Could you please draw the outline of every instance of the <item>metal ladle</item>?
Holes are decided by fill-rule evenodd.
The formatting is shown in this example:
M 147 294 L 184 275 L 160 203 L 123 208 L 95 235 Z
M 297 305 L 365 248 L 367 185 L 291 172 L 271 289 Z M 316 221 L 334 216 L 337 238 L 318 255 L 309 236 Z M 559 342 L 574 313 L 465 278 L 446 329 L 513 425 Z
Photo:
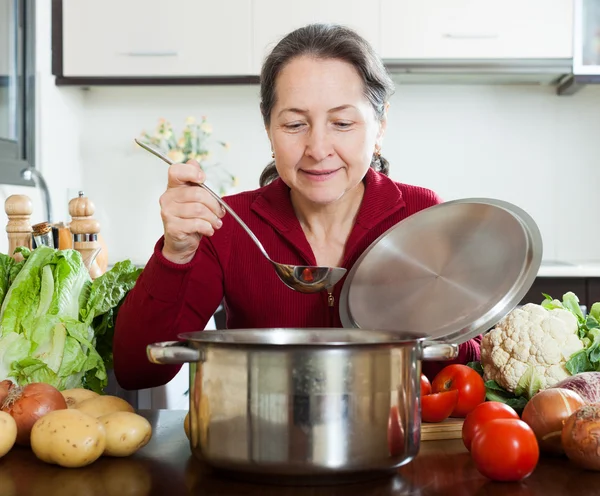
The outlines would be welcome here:
M 206 185 L 202 183 L 197 184 L 203 188 L 218 201 L 221 206 L 234 218 L 252 239 L 264 256 L 274 267 L 279 277 L 286 285 L 292 289 L 302 293 L 315 293 L 333 287 L 345 274 L 347 270 L 343 268 L 319 266 L 302 266 L 277 263 L 270 258 L 262 244 L 250 229 L 234 211 L 230 208 L 226 202 Z M 143 148 L 161 159 L 170 165 L 175 162 L 154 148 L 136 139 L 136 143 Z

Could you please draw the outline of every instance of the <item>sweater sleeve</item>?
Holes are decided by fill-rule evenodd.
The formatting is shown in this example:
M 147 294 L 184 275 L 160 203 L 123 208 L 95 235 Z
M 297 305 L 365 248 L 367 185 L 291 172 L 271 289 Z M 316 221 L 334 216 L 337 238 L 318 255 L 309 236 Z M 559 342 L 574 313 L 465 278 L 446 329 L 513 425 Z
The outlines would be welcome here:
M 435 375 L 448 365 L 453 364 L 466 364 L 473 361 L 480 361 L 480 344 L 483 337 L 484 336 L 480 335 L 460 345 L 459 346 L 458 356 L 456 359 L 448 361 L 422 361 L 422 373 L 431 381 L 434 379 Z
M 146 354 L 146 345 L 157 342 L 177 340 L 180 333 L 203 330 L 223 299 L 223 271 L 212 245 L 207 238 L 203 239 L 193 260 L 186 264 L 176 264 L 169 261 L 162 255 L 163 237 L 156 244 L 153 254 L 134 287 L 127 296 L 118 313 L 113 343 L 114 372 L 119 385 L 126 390 L 150 388 L 166 384 L 180 371 L 181 365 L 159 365 L 150 363 Z

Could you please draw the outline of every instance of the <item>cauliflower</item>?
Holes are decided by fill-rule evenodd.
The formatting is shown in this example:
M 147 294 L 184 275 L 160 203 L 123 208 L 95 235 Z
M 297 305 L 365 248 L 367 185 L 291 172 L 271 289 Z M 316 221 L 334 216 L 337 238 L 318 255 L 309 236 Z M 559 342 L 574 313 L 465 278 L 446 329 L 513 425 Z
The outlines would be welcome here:
M 540 381 L 540 389 L 546 389 L 571 375 L 564 366 L 573 353 L 583 349 L 583 344 L 578 335 L 578 320 L 569 310 L 558 308 L 549 310 L 540 305 L 530 303 L 514 310 L 507 315 L 483 338 L 481 346 L 481 363 L 483 367 L 485 380 L 493 380 L 506 390 L 514 393 L 522 376 L 533 367 L 533 371 Z

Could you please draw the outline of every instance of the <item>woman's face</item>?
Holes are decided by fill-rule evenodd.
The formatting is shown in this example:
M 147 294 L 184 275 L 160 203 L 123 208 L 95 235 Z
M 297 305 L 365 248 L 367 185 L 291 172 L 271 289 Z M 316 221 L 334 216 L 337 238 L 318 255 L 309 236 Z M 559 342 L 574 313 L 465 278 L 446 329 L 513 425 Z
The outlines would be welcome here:
M 352 65 L 340 60 L 299 57 L 288 63 L 276 79 L 276 103 L 271 114 L 271 121 L 267 130 L 275 156 L 276 167 L 281 178 L 292 190 L 294 195 L 302 197 L 310 202 L 323 205 L 333 203 L 358 186 L 369 168 L 376 145 L 380 146 L 385 124 L 377 119 L 373 107 L 365 96 L 362 80 Z

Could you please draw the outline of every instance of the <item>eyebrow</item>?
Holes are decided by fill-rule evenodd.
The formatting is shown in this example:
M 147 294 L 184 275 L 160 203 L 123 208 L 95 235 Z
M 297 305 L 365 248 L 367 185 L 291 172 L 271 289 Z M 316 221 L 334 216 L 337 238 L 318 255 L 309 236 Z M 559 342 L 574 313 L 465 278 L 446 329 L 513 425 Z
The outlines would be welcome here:
M 297 108 L 291 107 L 293 108 L 285 108 L 280 111 L 278 115 L 279 116 L 286 112 L 290 112 L 302 114 L 304 115 L 308 113 L 308 110 L 304 109 Z M 345 104 L 340 106 L 333 108 L 328 111 L 328 113 L 334 113 L 342 110 L 351 109 L 355 109 L 356 107 L 352 105 L 348 104 Z

